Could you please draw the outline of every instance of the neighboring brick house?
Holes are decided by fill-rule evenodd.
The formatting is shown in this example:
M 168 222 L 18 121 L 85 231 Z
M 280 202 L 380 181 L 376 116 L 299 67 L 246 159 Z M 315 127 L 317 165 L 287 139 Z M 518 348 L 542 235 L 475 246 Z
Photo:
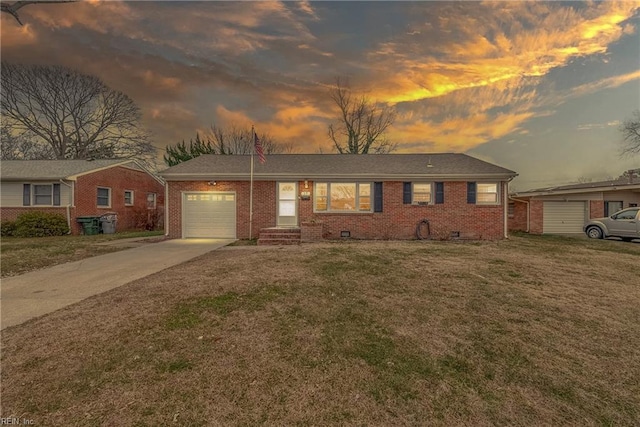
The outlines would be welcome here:
M 205 237 L 236 238 L 260 237 L 259 243 L 275 242 L 292 236 L 299 241 L 301 228 L 303 239 L 351 237 L 361 239 L 414 239 L 418 229 L 421 236 L 438 239 L 500 239 L 506 236 L 508 182 L 516 176 L 514 172 L 463 154 L 329 155 L 269 155 L 265 164 L 254 163 L 252 201 L 250 178 L 251 163 L 250 156 L 203 155 L 160 172 L 167 184 L 166 234 L 175 238 Z
M 640 178 L 632 176 L 607 181 L 583 183 L 538 189 L 511 194 L 509 205 L 509 230 L 518 231 L 524 231 L 536 234 L 582 234 L 585 222 L 592 218 L 608 216 L 621 209 L 640 205 Z
M 0 163 L 1 192 L 0 197 L 1 220 L 15 220 L 19 214 L 36 210 L 61 214 L 66 217 L 73 234 L 79 234 L 82 228 L 75 219 L 80 216 L 99 215 L 113 212 L 117 214 L 117 231 L 132 229 L 142 229 L 163 218 L 164 202 L 164 185 L 162 179 L 149 172 L 135 160 L 26 160 L 4 161 Z

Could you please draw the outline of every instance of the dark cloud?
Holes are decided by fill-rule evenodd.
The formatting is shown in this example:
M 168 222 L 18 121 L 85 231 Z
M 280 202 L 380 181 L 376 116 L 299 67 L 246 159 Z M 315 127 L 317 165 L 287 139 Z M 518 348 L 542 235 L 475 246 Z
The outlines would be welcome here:
M 196 131 L 206 131 L 211 124 L 254 124 L 281 141 L 295 143 L 301 152 L 331 149 L 325 130 L 335 114 L 327 92 L 337 76 L 348 77 L 353 88 L 380 102 L 396 104 L 399 115 L 389 137 L 400 143 L 400 151 L 463 151 L 472 150 L 516 170 L 535 156 L 528 151 L 527 159 L 518 160 L 517 150 L 540 146 L 540 158 L 548 157 L 550 135 L 537 128 L 539 118 L 554 117 L 562 104 L 594 94 L 615 92 L 625 106 L 634 105 L 628 86 L 638 88 L 637 59 L 639 4 L 630 2 L 247 2 L 106 2 L 25 6 L 21 28 L 7 16 L 2 17 L 2 57 L 6 61 L 65 65 L 98 76 L 111 86 L 128 94 L 140 105 L 158 147 L 194 137 Z M 584 116 L 578 123 L 601 123 L 596 116 Z M 620 110 L 620 120 L 631 112 Z M 584 133 L 572 127 L 576 137 Z M 613 160 L 611 168 L 623 165 Z M 545 172 L 552 181 L 553 171 Z

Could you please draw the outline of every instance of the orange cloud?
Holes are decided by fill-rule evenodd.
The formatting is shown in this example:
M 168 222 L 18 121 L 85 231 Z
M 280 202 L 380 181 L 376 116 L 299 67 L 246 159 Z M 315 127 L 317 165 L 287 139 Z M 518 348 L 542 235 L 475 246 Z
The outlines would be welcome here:
M 168 77 L 162 76 L 150 70 L 145 70 L 147 71 L 141 72 L 141 76 L 144 82 L 147 86 L 153 87 L 157 89 L 172 90 L 178 89 L 182 84 L 181 80 L 177 78 L 172 77 Z
M 554 4 L 534 4 L 529 3 L 507 4 L 510 14 L 530 21 L 532 29 L 517 28 L 509 35 L 489 19 L 483 24 L 472 17 L 458 17 L 460 27 L 474 29 L 468 40 L 452 44 L 444 42 L 436 49 L 447 54 L 447 61 L 436 59 L 431 51 L 433 43 L 426 43 L 424 55 L 419 54 L 421 47 L 408 48 L 401 41 L 386 43 L 371 55 L 371 59 L 379 63 L 381 69 L 388 69 L 392 63 L 397 69 L 387 82 L 383 100 L 391 103 L 408 102 L 443 96 L 459 90 L 491 85 L 497 82 L 526 76 L 537 77 L 546 75 L 551 69 L 565 65 L 574 57 L 605 53 L 609 45 L 618 40 L 630 30 L 621 23 L 634 15 L 640 5 L 636 2 L 603 2 L 591 5 L 581 14 L 570 7 L 562 8 Z M 496 33 L 492 42 L 481 34 Z
M 396 122 L 390 134 L 392 140 L 401 143 L 405 141 L 426 141 L 420 146 L 414 143 L 408 151 L 415 151 L 417 147 L 422 150 L 449 151 L 461 152 L 469 150 L 490 140 L 499 138 L 519 130 L 521 125 L 533 116 L 533 113 L 526 112 L 517 114 L 505 113 L 493 117 L 483 114 L 467 117 L 451 117 L 441 122 L 427 121 L 420 121 Z

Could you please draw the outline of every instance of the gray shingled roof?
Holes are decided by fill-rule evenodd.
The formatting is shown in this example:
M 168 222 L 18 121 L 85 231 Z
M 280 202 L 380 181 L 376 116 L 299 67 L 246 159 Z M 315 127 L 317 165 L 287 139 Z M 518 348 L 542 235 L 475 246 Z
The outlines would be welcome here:
M 126 163 L 133 162 L 130 160 L 116 159 L 114 160 L 8 160 L 3 160 L 0 164 L 0 178 L 3 180 L 25 180 L 23 179 L 38 180 L 66 179 L 95 170 Z
M 515 172 L 464 154 L 450 153 L 436 154 L 394 154 L 356 155 L 334 154 L 298 154 L 268 155 L 266 164 L 260 164 L 256 156 L 254 166 L 254 180 L 266 180 L 292 178 L 299 179 L 353 178 L 366 179 L 440 178 L 459 179 L 506 179 L 516 176 Z M 226 179 L 247 180 L 250 175 L 250 156 L 240 155 L 203 155 L 158 173 L 168 181 L 214 179 Z
M 640 188 L 640 177 L 635 177 L 631 178 L 626 177 L 613 180 L 571 184 L 567 185 L 541 188 L 528 190 L 522 192 L 512 193 L 512 196 L 517 197 L 552 194 L 575 193 L 594 191 L 601 191 L 627 189 L 635 189 Z

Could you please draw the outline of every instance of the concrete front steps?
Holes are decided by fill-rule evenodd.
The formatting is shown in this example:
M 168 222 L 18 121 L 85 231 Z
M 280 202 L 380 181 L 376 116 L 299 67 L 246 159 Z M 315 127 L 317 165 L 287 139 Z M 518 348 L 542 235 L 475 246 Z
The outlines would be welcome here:
M 261 229 L 258 241 L 257 240 L 258 245 L 298 245 L 301 241 L 301 230 L 298 228 L 265 228 Z

